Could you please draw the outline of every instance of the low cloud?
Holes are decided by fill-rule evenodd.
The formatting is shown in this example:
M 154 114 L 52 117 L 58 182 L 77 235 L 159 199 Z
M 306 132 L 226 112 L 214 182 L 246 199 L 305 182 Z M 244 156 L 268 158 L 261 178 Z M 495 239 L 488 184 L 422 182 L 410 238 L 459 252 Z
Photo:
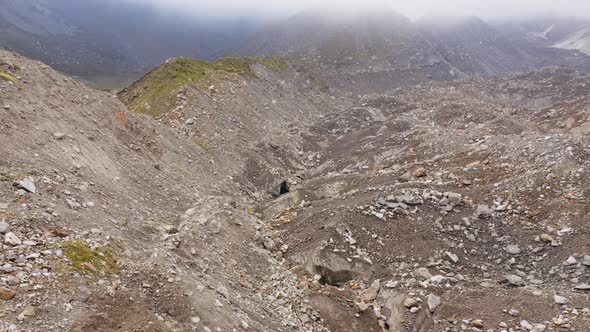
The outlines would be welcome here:
M 433 14 L 440 14 L 460 16 L 471 15 L 490 18 L 555 14 L 565 16 L 581 16 L 590 17 L 590 1 L 586 0 L 489 0 L 326 0 L 320 1 L 314 0 L 166 0 L 118 0 L 149 4 L 162 11 L 171 11 L 199 16 L 261 16 L 272 17 L 287 16 L 307 8 L 320 6 L 326 8 L 340 9 L 348 8 L 355 9 L 386 5 L 401 13 L 413 18 Z

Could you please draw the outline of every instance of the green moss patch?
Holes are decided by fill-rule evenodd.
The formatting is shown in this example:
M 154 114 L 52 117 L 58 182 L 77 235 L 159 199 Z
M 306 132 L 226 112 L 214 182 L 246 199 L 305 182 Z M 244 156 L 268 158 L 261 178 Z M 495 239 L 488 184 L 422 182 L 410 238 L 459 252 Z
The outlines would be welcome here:
M 63 243 L 62 247 L 65 255 L 69 260 L 72 267 L 80 271 L 93 275 L 98 276 L 119 272 L 116 259 L 111 251 L 103 249 L 91 249 L 83 240 L 73 240 Z
M 131 111 L 148 114 L 154 116 L 159 116 L 173 108 L 177 93 L 186 85 L 192 84 L 203 90 L 220 79 L 229 75 L 253 75 L 251 65 L 258 63 L 272 70 L 281 71 L 288 68 L 288 64 L 284 60 L 272 58 L 255 58 L 225 58 L 212 63 L 200 60 L 187 58 L 176 58 L 157 68 L 134 83 L 127 89 L 119 94 L 120 99 L 126 104 Z
M 19 83 L 19 80 L 17 78 L 10 75 L 4 72 L 0 71 L 0 78 L 4 79 L 3 80 L 15 83 Z
M 198 137 L 197 138 L 196 136 L 192 138 L 192 142 L 200 147 L 206 152 L 210 152 L 210 149 L 207 143 Z

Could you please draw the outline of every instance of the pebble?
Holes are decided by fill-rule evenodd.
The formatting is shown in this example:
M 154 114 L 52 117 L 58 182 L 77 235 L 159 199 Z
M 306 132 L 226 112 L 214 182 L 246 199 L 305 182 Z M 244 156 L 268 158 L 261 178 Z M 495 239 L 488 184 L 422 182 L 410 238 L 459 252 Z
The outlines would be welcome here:
M 520 254 L 521 250 L 518 245 L 514 245 L 510 244 L 512 245 L 507 245 L 505 249 L 509 254 L 516 255 Z
M 30 306 L 25 307 L 25 309 L 17 316 L 17 320 L 22 321 L 26 319 L 27 317 L 31 317 L 35 315 L 36 314 L 35 311 L 34 307 Z
M 421 168 L 416 169 L 413 174 L 417 178 L 426 177 L 427 175 L 427 171 L 426 169 L 421 167 Z
M 0 287 L 0 299 L 6 301 L 10 300 L 15 297 L 16 293 L 16 292 L 6 288 Z
M 520 323 L 520 326 L 525 329 L 527 330 L 531 330 L 533 329 L 533 325 L 527 321 L 526 320 L 522 320 Z
M 27 178 L 18 182 L 18 186 L 28 192 L 32 193 L 36 193 L 37 191 L 36 185 L 35 185 L 34 181 L 29 178 Z
M 504 276 L 504 280 L 509 286 L 522 287 L 526 285 L 526 283 L 522 277 L 515 275 L 511 275 L 513 274 Z
M 418 301 L 416 299 L 409 297 L 407 297 L 403 302 L 403 304 L 406 308 L 410 308 L 418 306 Z
M 476 319 L 471 321 L 471 325 L 478 328 L 483 328 L 484 326 L 484 324 L 482 320 L 480 319 Z
M 54 134 L 53 132 L 53 135 L 55 139 L 60 140 L 66 137 L 66 134 L 64 133 L 59 132 L 55 132 Z
M 433 294 L 429 294 L 427 298 L 427 304 L 429 309 L 432 313 L 440 306 L 442 302 L 440 297 Z
M 9 245 L 15 246 L 23 244 L 22 243 L 22 242 L 14 233 L 10 232 L 9 232 L 5 234 L 4 238 L 4 242 Z
M 432 278 L 432 275 L 427 268 L 419 268 L 414 272 L 414 276 L 419 280 L 427 280 Z
M 575 257 L 571 256 L 569 256 L 569 258 L 564 262 L 565 263 L 563 264 L 568 266 L 577 264 L 577 261 Z
M 516 309 L 510 309 L 509 312 L 510 315 L 514 317 L 516 317 L 520 315 L 520 311 Z
M 365 303 L 368 303 L 373 301 L 377 296 L 381 287 L 379 278 L 378 280 L 373 281 L 373 282 L 370 287 L 365 290 L 361 293 L 361 301 Z
M 556 295 L 554 295 L 554 302 L 557 304 L 563 305 L 569 303 L 569 300 L 566 298 L 562 296 Z
M 493 215 L 493 210 L 487 205 L 480 204 L 477 208 L 475 214 L 477 218 L 483 219 L 487 219 L 492 217 Z
M 452 263 L 457 263 L 459 261 L 459 257 L 455 254 L 450 252 L 445 252 L 446 256 L 447 260 L 448 260 Z
M 10 225 L 4 221 L 0 222 L 0 234 L 5 234 L 9 232 L 10 230 Z

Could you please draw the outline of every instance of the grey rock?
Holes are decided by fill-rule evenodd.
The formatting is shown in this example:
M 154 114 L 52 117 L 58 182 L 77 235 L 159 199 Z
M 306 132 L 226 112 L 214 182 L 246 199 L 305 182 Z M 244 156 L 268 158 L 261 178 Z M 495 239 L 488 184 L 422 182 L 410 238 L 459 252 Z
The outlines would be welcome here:
M 379 296 L 380 298 L 380 303 L 384 303 L 383 308 L 383 315 L 385 316 L 387 325 L 389 326 L 389 331 L 393 332 L 396 331 L 403 331 L 403 327 L 404 315 L 405 310 L 403 306 L 403 302 L 404 296 L 400 294 L 395 293 L 391 291 L 382 291 Z
M 56 133 L 53 133 L 54 138 L 58 140 L 64 139 L 66 136 L 66 134 L 64 133 L 58 132 L 54 132 Z
M 582 261 L 582 264 L 586 266 L 590 266 L 590 255 L 585 255 Z
M 462 195 L 458 193 L 454 193 L 450 192 L 445 194 L 447 196 L 450 203 L 456 205 L 462 202 Z
M 569 300 L 566 298 L 562 296 L 558 295 L 554 295 L 554 302 L 561 305 L 569 303 Z
M 36 193 L 37 191 L 36 185 L 35 184 L 33 180 L 29 178 L 27 178 L 20 181 L 18 181 L 18 186 L 28 192 L 32 193 Z
M 403 304 L 406 308 L 410 308 L 418 306 L 418 304 L 419 304 L 417 300 L 411 297 L 407 297 L 403 302 Z
M 571 256 L 569 256 L 567 260 L 563 263 L 568 266 L 577 264 L 578 262 L 575 257 Z
M 452 263 L 457 263 L 459 261 L 459 257 L 455 254 L 450 252 L 446 252 L 445 255 L 448 261 Z
M 493 215 L 493 210 L 487 205 L 480 204 L 477 208 L 475 214 L 477 218 L 483 219 L 487 219 L 492 217 Z
M 579 290 L 585 291 L 589 291 L 590 289 L 590 284 L 582 283 L 584 284 L 579 284 L 574 287 L 574 289 Z
M 521 251 L 518 245 L 514 245 L 510 244 L 512 245 L 507 245 L 505 249 L 509 254 L 516 255 L 520 254 Z
M 414 277 L 419 280 L 428 280 L 433 277 L 432 276 L 432 275 L 427 268 L 419 268 L 415 271 L 414 272 Z
M 16 246 L 22 244 L 22 242 L 14 233 L 10 232 L 9 232 L 5 234 L 4 238 L 4 242 L 9 245 Z
M 427 298 L 427 303 L 429 310 L 433 313 L 441 304 L 442 303 L 441 298 L 433 294 L 429 294 Z
M 0 210 L 7 210 L 9 206 L 9 203 L 0 203 Z
M 533 325 L 528 322 L 529 321 L 524 320 L 520 322 L 520 326 L 524 329 L 529 331 L 533 329 Z
M 504 280 L 502 280 L 510 286 L 521 287 L 522 287 L 526 285 L 526 284 L 525 280 L 521 277 L 516 275 L 511 275 L 513 274 L 504 276 Z
M 10 225 L 4 221 L 0 222 L 0 234 L 5 234 L 9 232 L 10 230 Z
M 265 249 L 270 250 L 274 250 L 275 248 L 275 243 L 271 238 L 267 237 L 264 240 L 263 245 Z

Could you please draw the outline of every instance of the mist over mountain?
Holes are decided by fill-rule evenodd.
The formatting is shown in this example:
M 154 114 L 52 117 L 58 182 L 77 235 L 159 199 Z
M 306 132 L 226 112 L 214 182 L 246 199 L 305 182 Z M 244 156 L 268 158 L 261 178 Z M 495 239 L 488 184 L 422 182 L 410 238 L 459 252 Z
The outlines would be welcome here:
M 486 75 L 504 72 L 522 71 L 547 65 L 568 65 L 586 71 L 589 62 L 583 55 L 588 54 L 587 20 L 547 16 L 534 18 L 491 19 L 487 21 L 472 16 L 429 15 L 413 21 L 395 11 L 387 1 L 372 2 L 354 7 L 336 7 L 329 3 L 322 6 L 313 6 L 292 16 L 286 16 L 289 6 L 275 8 L 282 14 L 267 15 L 272 6 L 253 15 L 236 3 L 236 11 L 214 14 L 216 5 L 200 14 L 194 12 L 198 2 L 187 3 L 185 12 L 180 11 L 182 1 L 168 3 L 144 1 L 1 0 L 0 21 L 0 47 L 18 52 L 43 61 L 62 71 L 79 77 L 99 87 L 122 87 L 169 58 L 183 56 L 211 60 L 227 56 L 281 56 L 306 66 L 328 68 L 336 75 L 342 72 L 349 74 L 348 84 L 337 78 L 336 85 L 353 85 L 362 90 L 395 87 L 402 82 L 461 79 L 468 75 Z M 332 80 L 330 71 L 322 71 L 320 80 Z

